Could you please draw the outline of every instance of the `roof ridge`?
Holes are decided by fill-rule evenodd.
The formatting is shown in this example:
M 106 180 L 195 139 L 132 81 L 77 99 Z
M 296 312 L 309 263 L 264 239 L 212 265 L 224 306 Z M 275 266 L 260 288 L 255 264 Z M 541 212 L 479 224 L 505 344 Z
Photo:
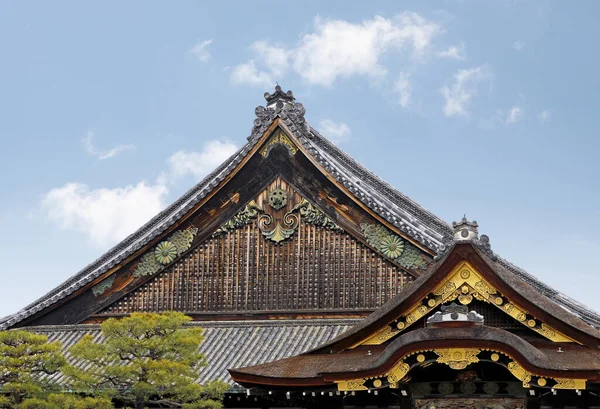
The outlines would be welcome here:
M 327 138 L 320 134 L 316 129 L 311 127 L 312 133 L 320 139 L 320 140 L 329 150 L 338 155 L 355 167 L 357 171 L 363 172 L 369 177 L 371 184 L 379 184 L 386 188 L 387 191 L 396 198 L 404 202 L 403 203 L 417 212 L 422 212 L 429 222 L 433 222 L 440 233 L 448 236 L 452 234 L 452 228 L 450 224 L 446 222 L 399 190 L 363 165 L 358 161 L 339 147 L 330 142 Z

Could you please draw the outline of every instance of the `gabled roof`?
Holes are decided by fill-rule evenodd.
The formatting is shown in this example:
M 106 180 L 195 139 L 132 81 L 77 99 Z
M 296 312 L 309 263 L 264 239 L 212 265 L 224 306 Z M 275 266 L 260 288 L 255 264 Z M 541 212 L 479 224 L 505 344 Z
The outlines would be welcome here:
M 375 331 L 391 323 L 417 302 L 422 299 L 460 262 L 465 260 L 472 264 L 501 290 L 509 294 L 511 299 L 521 306 L 529 306 L 532 313 L 546 321 L 550 321 L 571 334 L 579 342 L 586 343 L 596 349 L 600 344 L 600 330 L 594 325 L 600 318 L 597 314 L 570 299 L 568 304 L 561 303 L 563 298 L 550 298 L 557 293 L 547 291 L 548 287 L 535 278 L 495 255 L 491 250 L 487 236 L 482 240 L 471 240 L 452 243 L 448 248 L 426 272 L 384 305 L 350 330 L 320 347 L 321 351 L 330 350 L 339 351 L 350 347 L 368 338 Z M 570 309 L 572 305 L 576 305 L 584 311 Z
M 291 91 L 284 93 L 278 85 L 274 94 L 266 93 L 267 106 L 258 106 L 255 110 L 256 117 L 252 131 L 246 144 L 194 187 L 135 232 L 126 238 L 95 261 L 54 289 L 15 314 L 0 319 L 0 330 L 9 328 L 38 312 L 60 301 L 104 274 L 135 253 L 163 233 L 180 220 L 195 206 L 211 193 L 246 157 L 276 120 L 292 134 L 312 158 L 329 176 L 342 185 L 362 203 L 414 241 L 420 244 L 432 254 L 436 254 L 444 249 L 444 243 L 450 239 L 452 230 L 449 225 L 376 176 L 331 143 L 306 123 L 304 116 L 305 110 L 302 104 L 295 102 Z

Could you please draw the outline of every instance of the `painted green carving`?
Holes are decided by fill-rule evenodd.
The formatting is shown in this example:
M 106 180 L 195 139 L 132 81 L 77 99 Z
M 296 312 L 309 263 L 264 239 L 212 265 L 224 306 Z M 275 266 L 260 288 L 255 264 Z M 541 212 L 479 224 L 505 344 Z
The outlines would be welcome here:
M 270 191 L 268 197 L 269 205 L 276 210 L 283 208 L 287 203 L 288 194 L 284 189 L 277 188 Z
M 115 279 L 115 275 L 113 275 L 105 279 L 93 287 L 92 286 L 92 291 L 95 297 L 98 297 L 103 294 L 109 289 L 111 288 L 113 284 Z
M 156 273 L 163 267 L 173 262 L 175 258 L 183 253 L 190 248 L 193 240 L 198 231 L 196 227 L 191 227 L 185 230 L 179 230 L 175 232 L 165 240 L 159 243 L 154 250 L 149 252 L 142 256 L 133 274 L 136 277 L 151 275 Z
M 305 198 L 301 202 L 294 206 L 292 210 L 284 215 L 282 220 L 275 221 L 271 215 L 267 213 L 252 200 L 242 211 L 237 214 L 230 220 L 224 223 L 212 236 L 215 237 L 249 224 L 255 219 L 259 218 L 259 228 L 264 236 L 273 242 L 278 243 L 292 236 L 297 229 L 300 217 L 307 223 L 319 226 L 328 229 L 338 231 L 343 231 L 339 226 L 319 210 L 312 205 Z M 280 189 L 273 189 L 269 195 L 269 203 L 272 208 L 282 208 L 287 203 L 287 192 Z M 286 193 L 284 202 L 282 195 L 271 195 L 278 190 Z M 275 227 L 270 229 L 273 224 Z
M 260 208 L 254 200 L 245 206 L 245 208 L 228 221 L 221 225 L 222 226 L 213 233 L 212 238 L 244 226 L 250 224 L 258 216 L 259 212 L 262 212 L 262 208 Z
M 301 199 L 303 200 L 293 208 L 291 212 L 300 210 L 299 211 L 302 218 L 307 223 L 320 226 L 332 230 L 340 231 L 344 230 L 322 212 L 305 199 Z
M 177 250 L 177 254 L 178 256 L 190 248 L 194 237 L 197 233 L 199 229 L 195 228 L 189 228 L 185 230 L 180 230 L 171 235 L 169 241 L 174 244 Z
M 176 257 L 178 252 L 176 246 L 172 243 L 168 241 L 164 241 L 159 243 L 155 250 L 155 257 L 158 262 L 163 265 L 166 265 L 172 262 Z
M 406 242 L 404 251 L 402 255 L 398 260 L 399 263 L 402 267 L 414 269 L 421 268 L 425 267 L 427 263 L 423 257 L 420 250 L 414 246 L 407 243 Z
M 426 266 L 426 261 L 423 257 L 419 249 L 408 243 L 385 227 L 378 224 L 370 224 L 362 223 L 361 228 L 369 244 L 388 258 L 398 263 L 403 267 L 412 269 Z
M 381 250 L 388 258 L 395 259 L 401 256 L 404 250 L 404 243 L 399 237 L 394 235 L 391 235 L 384 238 L 381 243 Z
M 136 277 L 151 275 L 155 273 L 160 270 L 161 266 L 152 253 L 146 253 L 141 259 L 133 275 Z

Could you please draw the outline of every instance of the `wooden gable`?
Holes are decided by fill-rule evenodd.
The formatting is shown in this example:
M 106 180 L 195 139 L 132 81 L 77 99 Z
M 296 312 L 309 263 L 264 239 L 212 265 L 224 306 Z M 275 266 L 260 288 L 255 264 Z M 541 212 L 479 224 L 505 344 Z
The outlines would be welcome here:
M 409 236 L 386 224 L 379 215 L 361 205 L 344 187 L 334 183 L 300 146 L 294 134 L 276 120 L 234 173 L 226 179 L 199 205 L 192 209 L 174 225 L 129 259 L 59 304 L 27 321 L 25 325 L 64 324 L 95 321 L 136 311 L 180 310 L 200 319 L 268 316 L 364 316 L 381 306 L 414 279 L 431 260 L 431 255 Z

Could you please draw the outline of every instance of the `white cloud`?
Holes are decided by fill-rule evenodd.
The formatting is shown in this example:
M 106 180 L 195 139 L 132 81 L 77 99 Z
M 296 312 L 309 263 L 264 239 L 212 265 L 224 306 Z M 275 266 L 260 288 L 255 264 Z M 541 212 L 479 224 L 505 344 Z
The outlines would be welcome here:
M 404 108 L 408 107 L 411 102 L 411 85 L 409 80 L 409 76 L 406 72 L 401 72 L 398 77 L 394 84 L 394 91 L 398 93 L 399 99 L 399 104 Z
M 330 20 L 317 17 L 314 24 L 314 32 L 306 34 L 302 37 L 296 47 L 288 48 L 270 45 L 265 41 L 254 43 L 251 48 L 257 58 L 236 67 L 232 75 L 232 82 L 256 85 L 263 85 L 265 77 L 282 76 L 291 69 L 308 83 L 324 86 L 331 86 L 338 78 L 356 76 L 380 77 L 386 74 L 387 70 L 382 63 L 382 58 L 393 51 L 397 52 L 408 51 L 410 57 L 418 59 L 426 53 L 435 37 L 443 31 L 437 23 L 429 21 L 416 13 L 406 12 L 391 20 L 380 16 L 354 24 L 344 20 Z M 267 71 L 261 72 L 256 67 L 254 61 L 264 61 Z
M 551 117 L 551 114 L 549 110 L 542 110 L 537 116 L 537 117 L 540 122 L 541 123 L 545 123 L 549 121 Z
M 141 181 L 135 185 L 113 188 L 99 188 L 93 189 L 82 183 L 68 183 L 61 187 L 55 188 L 44 194 L 41 201 L 41 208 L 47 219 L 57 224 L 60 228 L 77 231 L 86 235 L 93 244 L 103 247 L 113 244 L 126 237 L 153 217 L 165 207 L 170 183 L 186 175 L 190 174 L 199 179 L 203 177 L 219 165 L 237 149 L 231 142 L 208 141 L 201 152 L 178 151 L 167 160 L 168 170 L 160 174 L 155 183 L 151 184 Z
M 108 159 L 114 157 L 120 153 L 124 151 L 135 149 L 135 146 L 131 144 L 119 145 L 115 147 L 105 151 L 99 151 L 94 147 L 93 140 L 93 131 L 88 131 L 88 132 L 82 141 L 86 150 L 88 154 L 95 157 L 100 160 Z
M 513 49 L 515 49 L 517 51 L 521 51 L 524 49 L 525 45 L 524 41 L 518 40 L 513 43 Z
M 82 232 L 95 244 L 104 247 L 119 241 L 141 226 L 165 207 L 164 200 L 168 189 L 162 185 L 148 185 L 141 181 L 136 186 L 130 185 L 123 188 L 108 189 L 104 188 L 90 189 L 87 185 L 79 183 L 68 183 L 61 187 L 52 189 L 42 197 L 42 208 L 50 220 L 56 223 L 62 228 Z
M 463 60 L 465 57 L 465 46 L 462 42 L 460 46 L 451 46 L 445 50 L 440 51 L 436 52 L 436 56 L 440 57 L 441 58 L 447 58 L 459 60 Z
M 260 61 L 264 62 L 271 72 L 272 76 L 278 77 L 279 76 L 283 76 L 288 69 L 290 56 L 288 51 L 282 47 L 269 45 L 269 43 L 265 41 L 257 41 L 251 45 L 251 49 L 255 52 Z
M 463 69 L 457 71 L 453 77 L 454 81 L 450 86 L 445 85 L 439 90 L 445 99 L 445 103 L 443 111 L 446 116 L 457 116 L 470 117 L 469 106 L 472 98 L 477 95 L 477 84 L 483 80 L 489 79 L 490 75 L 486 66 L 481 66 L 465 70 Z
M 204 41 L 198 42 L 194 45 L 190 51 L 197 57 L 199 61 L 206 63 L 211 59 L 211 54 L 207 47 L 214 41 L 210 39 Z
M 207 142 L 204 146 L 204 149 L 200 152 L 187 152 L 183 150 L 176 152 L 168 159 L 169 175 L 172 179 L 177 179 L 190 174 L 197 179 L 201 179 L 213 170 L 237 150 L 237 146 L 230 142 L 223 142 L 216 140 Z
M 236 66 L 231 75 L 231 81 L 235 84 L 245 84 L 257 86 L 264 86 L 268 87 L 272 86 L 274 82 L 271 76 L 268 72 L 258 70 L 253 60 L 248 61 L 250 62 Z
M 334 143 L 341 143 L 347 140 L 347 137 L 351 134 L 351 130 L 349 126 L 342 122 L 337 123 L 328 119 L 320 120 L 319 127 L 320 132 L 324 135 Z
M 509 111 L 507 116 L 506 119 L 506 124 L 514 124 L 519 121 L 524 117 L 524 113 L 522 109 L 518 106 L 513 106 Z

